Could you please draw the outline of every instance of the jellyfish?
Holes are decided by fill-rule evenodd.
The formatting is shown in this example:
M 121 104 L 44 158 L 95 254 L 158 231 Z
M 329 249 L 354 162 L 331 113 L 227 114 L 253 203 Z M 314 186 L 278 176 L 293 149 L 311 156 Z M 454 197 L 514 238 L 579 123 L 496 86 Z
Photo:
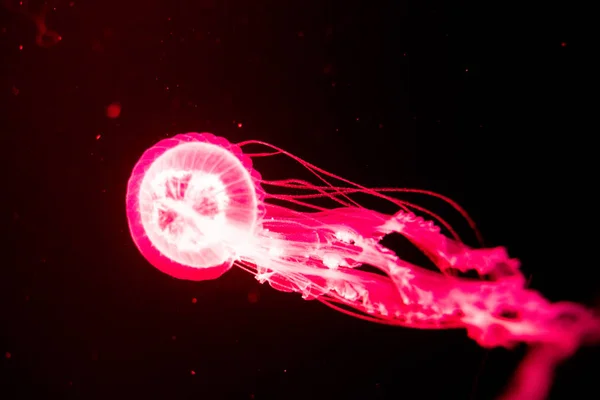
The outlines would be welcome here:
M 476 226 L 463 208 L 443 195 L 416 189 L 368 188 L 326 171 L 274 145 L 254 140 L 234 144 L 210 133 L 186 133 L 162 140 L 145 152 L 135 166 L 128 184 L 126 199 L 127 214 L 131 235 L 139 251 L 154 267 L 174 278 L 197 281 L 215 279 L 235 266 L 252 273 L 258 281 L 281 291 L 299 293 L 305 300 L 315 299 L 338 311 L 373 322 L 420 329 L 466 329 L 468 335 L 483 347 L 511 347 L 519 343 L 550 346 L 563 354 L 570 354 L 590 337 L 598 337 L 600 322 L 593 312 L 582 305 L 568 302 L 551 303 L 539 293 L 528 288 L 518 260 L 510 257 L 504 247 L 474 248 L 463 243 L 451 225 L 430 209 L 401 199 L 402 192 L 435 197 L 449 204 L 463 216 L 477 234 Z M 298 179 L 266 180 L 253 167 L 253 158 L 287 156 L 308 170 L 315 182 Z M 404 260 L 382 244 L 382 238 L 394 233 L 404 236 L 434 263 L 439 271 L 432 271 Z M 390 214 L 362 207 L 356 199 L 357 195 L 373 196 L 390 203 L 397 210 Z M 333 203 L 332 207 L 323 207 L 323 198 Z M 375 268 L 375 272 L 364 270 L 363 264 Z M 467 273 L 475 274 L 478 278 L 467 277 Z

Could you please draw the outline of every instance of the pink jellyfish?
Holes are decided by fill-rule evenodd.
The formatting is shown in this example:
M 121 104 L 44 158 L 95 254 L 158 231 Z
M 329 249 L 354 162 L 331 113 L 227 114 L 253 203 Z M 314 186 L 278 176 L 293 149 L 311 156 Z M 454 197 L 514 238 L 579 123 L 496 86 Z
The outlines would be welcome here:
M 394 197 L 396 193 L 411 192 L 434 196 L 449 203 L 475 227 L 466 212 L 448 198 L 426 191 L 388 188 L 369 189 L 323 170 L 275 146 L 260 141 L 250 141 L 234 144 L 208 133 L 189 133 L 162 140 L 143 154 L 132 172 L 127 191 L 127 212 L 131 234 L 139 250 L 152 265 L 175 278 L 194 280 L 215 279 L 235 265 L 254 274 L 261 283 L 267 282 L 277 290 L 300 293 L 305 299 L 316 299 L 337 310 L 370 321 L 422 329 L 466 328 L 470 337 L 484 347 L 511 346 L 520 342 L 550 346 L 569 355 L 585 340 L 600 331 L 599 319 L 583 306 L 567 302 L 551 303 L 536 292 L 528 289 L 517 260 L 510 258 L 504 248 L 476 249 L 463 244 L 447 222 L 427 209 Z M 319 184 L 293 179 L 266 181 L 252 166 L 252 158 L 284 155 L 295 160 L 315 176 Z M 436 264 L 440 274 L 406 262 L 380 243 L 383 237 L 395 232 L 407 238 Z M 374 196 L 396 205 L 397 213 L 390 215 L 361 207 L 355 200 L 356 193 Z M 476 271 L 481 279 L 460 278 L 456 272 Z M 267 151 L 254 153 L 242 152 L 249 146 L 267 147 Z M 317 202 L 323 199 L 335 201 L 337 208 L 325 208 Z M 367 272 L 357 268 L 365 263 L 374 267 L 382 273 Z M 286 190 L 294 194 L 275 194 Z

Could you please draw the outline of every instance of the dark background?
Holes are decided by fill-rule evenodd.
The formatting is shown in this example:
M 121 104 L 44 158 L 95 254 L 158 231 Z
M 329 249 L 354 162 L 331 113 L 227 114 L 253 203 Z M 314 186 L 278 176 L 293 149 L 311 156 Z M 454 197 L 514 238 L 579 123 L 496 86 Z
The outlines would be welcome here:
M 143 151 L 168 135 L 191 131 L 209 131 L 235 142 L 250 139 L 266 140 L 328 170 L 368 186 L 417 187 L 452 196 L 474 216 L 489 246 L 504 245 L 521 261 L 532 286 L 551 299 L 597 303 L 593 234 L 593 157 L 594 127 L 583 124 L 591 95 L 582 60 L 583 46 L 570 31 L 576 15 L 563 4 L 531 13 L 499 3 L 424 1 L 243 0 L 47 1 L 46 25 L 60 34 L 62 41 L 44 48 L 35 44 L 36 27 L 32 19 L 44 2 L 5 1 L 0 15 L 2 67 L 0 82 L 2 159 L 2 260 L 0 272 L 0 392 L 4 398 L 311 399 L 494 398 L 503 390 L 525 349 L 483 351 L 461 331 L 423 331 L 381 326 L 348 317 L 296 295 L 277 292 L 236 268 L 214 282 L 179 282 L 153 269 L 136 250 L 127 230 L 124 202 L 128 174 Z M 597 394 L 589 362 L 598 356 L 598 349 L 584 349 L 558 370 L 552 398 L 572 398 L 574 392 Z M 276 159 L 255 165 L 266 178 L 283 172 Z M 107 118 L 106 107 L 116 101 L 123 107 L 118 119 Z

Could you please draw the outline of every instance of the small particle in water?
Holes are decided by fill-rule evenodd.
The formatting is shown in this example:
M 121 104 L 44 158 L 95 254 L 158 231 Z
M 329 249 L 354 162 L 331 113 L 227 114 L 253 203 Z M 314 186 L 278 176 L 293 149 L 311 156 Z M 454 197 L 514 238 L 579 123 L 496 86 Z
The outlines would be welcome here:
M 120 103 L 116 102 L 115 102 L 106 107 L 106 114 L 108 118 L 114 119 L 119 117 L 121 112 L 121 107 Z

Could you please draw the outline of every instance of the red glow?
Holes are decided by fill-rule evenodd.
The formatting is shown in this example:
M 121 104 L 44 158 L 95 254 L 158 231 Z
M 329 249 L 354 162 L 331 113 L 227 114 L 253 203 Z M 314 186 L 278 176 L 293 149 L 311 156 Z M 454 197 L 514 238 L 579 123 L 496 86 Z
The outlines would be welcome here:
M 106 115 L 108 118 L 115 119 L 119 117 L 121 112 L 121 107 L 120 103 L 116 102 L 114 102 L 109 105 L 106 109 Z
M 251 303 L 257 303 L 259 298 L 258 293 L 253 292 L 249 292 L 251 293 L 248 293 L 248 301 Z
M 192 298 L 192 303 L 195 304 L 197 303 L 197 298 Z
M 23 45 L 19 45 L 19 50 L 23 50 Z
M 98 135 L 96 135 L 95 139 L 98 140 L 102 137 L 101 136 L 99 133 Z
M 5 355 L 6 359 L 10 359 L 12 356 L 10 352 L 6 352 Z
M 561 42 L 561 47 L 566 47 L 567 45 L 567 43 L 565 42 Z
M 193 370 L 191 370 L 190 373 L 192 376 L 196 375 L 196 372 Z
M 100 53 L 104 51 L 104 47 L 102 43 L 98 40 L 93 40 L 92 43 L 92 51 L 99 53 Z
M 242 123 L 238 123 L 237 126 L 238 128 L 242 128 L 243 124 Z

